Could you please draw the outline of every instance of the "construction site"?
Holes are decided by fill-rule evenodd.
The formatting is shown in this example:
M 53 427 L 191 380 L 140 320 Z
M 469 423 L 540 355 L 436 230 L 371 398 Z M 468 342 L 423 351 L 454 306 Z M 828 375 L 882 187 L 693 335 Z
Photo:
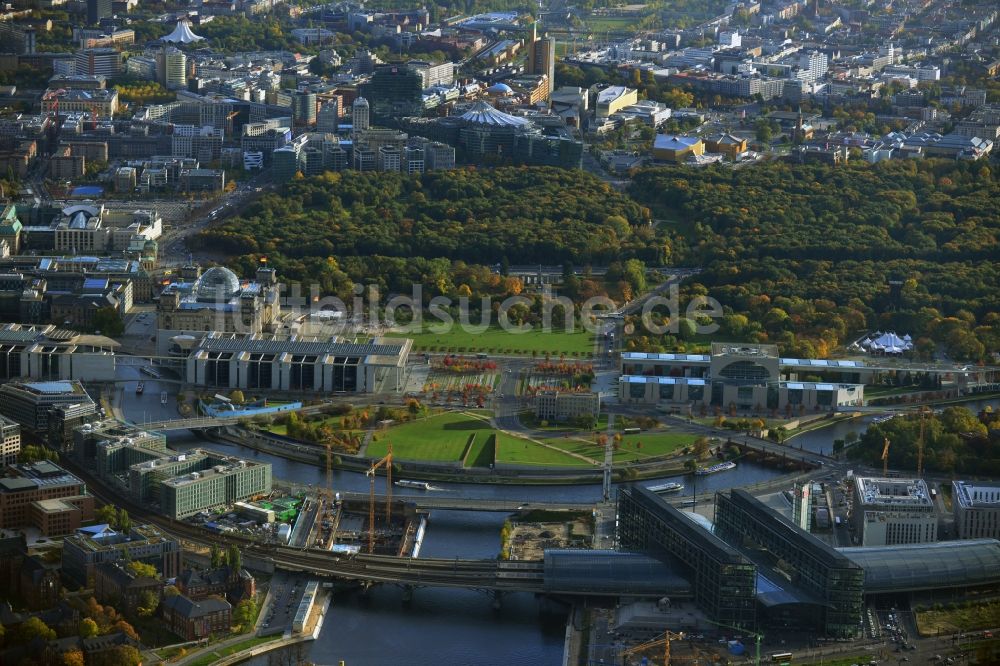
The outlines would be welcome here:
M 417 556 L 426 526 L 427 512 L 418 512 L 414 506 L 393 498 L 392 453 L 391 444 L 388 453 L 382 459 L 375 461 L 367 472 L 369 480 L 369 495 L 367 500 L 343 499 L 332 487 L 332 451 L 327 446 L 326 467 L 326 484 L 315 497 L 306 498 L 296 522 L 289 535 L 288 545 L 302 548 L 315 547 L 349 555 L 360 553 L 399 556 Z

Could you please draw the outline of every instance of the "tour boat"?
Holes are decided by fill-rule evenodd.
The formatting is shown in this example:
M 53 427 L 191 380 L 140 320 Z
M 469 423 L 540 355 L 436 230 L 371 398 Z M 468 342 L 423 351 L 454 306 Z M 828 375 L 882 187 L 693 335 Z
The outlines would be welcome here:
M 402 487 L 419 489 L 426 490 L 430 490 L 430 484 L 426 482 L 410 480 L 396 480 L 395 485 Z
M 733 469 L 737 466 L 735 462 L 728 461 L 705 468 L 700 468 L 694 473 L 697 475 L 707 475 L 719 472 Z
M 664 484 L 648 487 L 649 490 L 655 493 L 673 493 L 678 492 L 684 489 L 684 485 L 676 482 L 669 482 Z

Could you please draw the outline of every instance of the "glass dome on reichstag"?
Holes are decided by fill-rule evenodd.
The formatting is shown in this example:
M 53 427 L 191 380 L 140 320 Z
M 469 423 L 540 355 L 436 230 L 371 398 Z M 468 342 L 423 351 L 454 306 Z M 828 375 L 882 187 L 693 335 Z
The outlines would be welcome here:
M 199 301 L 227 302 L 241 290 L 239 278 L 230 270 L 224 267 L 213 267 L 204 272 L 196 281 L 193 288 L 193 292 Z

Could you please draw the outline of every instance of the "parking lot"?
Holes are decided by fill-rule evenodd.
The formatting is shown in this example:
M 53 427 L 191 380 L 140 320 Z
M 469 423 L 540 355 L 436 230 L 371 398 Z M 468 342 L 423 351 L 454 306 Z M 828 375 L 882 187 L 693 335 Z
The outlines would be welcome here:
M 304 592 L 306 580 L 287 574 L 277 573 L 271 581 L 271 592 L 270 603 L 261 612 L 263 619 L 260 625 L 259 634 L 264 636 L 285 634 L 291 632 L 293 620 Z

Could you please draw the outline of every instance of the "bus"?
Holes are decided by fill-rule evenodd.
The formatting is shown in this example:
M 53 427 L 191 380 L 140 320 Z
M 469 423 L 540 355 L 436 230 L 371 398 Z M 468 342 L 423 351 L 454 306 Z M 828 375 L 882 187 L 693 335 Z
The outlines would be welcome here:
M 629 428 L 624 428 L 622 432 L 626 435 L 633 434 L 639 434 L 641 431 L 641 429 L 637 427 L 627 427 Z
M 790 664 L 792 660 L 792 653 L 788 652 L 782 652 L 780 653 L 773 653 L 770 657 L 771 663 L 786 665 Z

